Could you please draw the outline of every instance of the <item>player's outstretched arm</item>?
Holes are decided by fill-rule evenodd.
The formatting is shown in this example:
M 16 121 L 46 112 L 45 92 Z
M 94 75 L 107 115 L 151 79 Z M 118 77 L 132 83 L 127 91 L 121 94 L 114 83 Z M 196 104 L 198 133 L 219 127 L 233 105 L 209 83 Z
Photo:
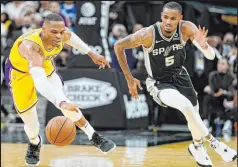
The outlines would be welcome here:
M 99 69 L 103 68 L 104 69 L 106 65 L 110 68 L 111 68 L 109 63 L 105 58 L 105 57 L 97 53 L 92 51 L 89 46 L 78 37 L 75 33 L 71 31 L 67 28 L 66 29 L 66 30 L 64 38 L 64 42 L 76 49 L 80 50 L 83 53 L 88 55 L 92 60 L 95 64 L 99 65 Z
M 123 72 L 127 81 L 128 85 L 129 91 L 133 98 L 137 99 L 138 98 L 137 85 L 141 90 L 142 88 L 139 81 L 140 80 L 135 79 L 132 75 L 129 68 L 124 50 L 130 48 L 135 48 L 142 45 L 146 47 L 148 47 L 151 45 L 152 41 L 152 30 L 148 28 L 144 28 L 140 30 L 122 39 L 121 39 L 115 43 L 114 48 L 118 61 Z
M 20 44 L 19 48 L 19 52 L 22 57 L 26 58 L 28 62 L 30 75 L 32 76 L 36 90 L 43 96 L 49 100 L 51 102 L 57 107 L 59 108 L 60 103 L 63 101 L 65 101 L 64 97 L 57 95 L 57 91 L 53 91 L 54 89 L 52 85 L 48 82 L 46 74 L 43 67 L 44 61 L 44 56 L 40 46 L 34 42 L 26 40 L 25 40 Z
M 208 30 L 205 29 L 205 27 L 201 28 L 199 24 L 199 27 L 198 27 L 193 23 L 189 21 L 186 21 L 184 25 L 186 28 L 188 36 L 189 34 L 190 39 L 195 46 L 202 52 L 207 59 L 212 60 L 215 58 L 215 53 L 212 47 L 211 48 L 207 42 L 207 38 Z

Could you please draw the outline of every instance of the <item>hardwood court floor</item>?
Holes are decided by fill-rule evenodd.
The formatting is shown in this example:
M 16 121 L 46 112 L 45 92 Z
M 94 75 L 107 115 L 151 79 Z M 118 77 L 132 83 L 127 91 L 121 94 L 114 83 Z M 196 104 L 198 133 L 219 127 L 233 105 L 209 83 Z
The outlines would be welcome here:
M 40 167 L 47 167 L 49 166 L 54 167 L 195 167 L 197 166 L 193 158 L 189 154 L 187 150 L 188 144 L 191 142 L 178 142 L 180 143 L 168 144 L 159 146 L 147 147 L 143 148 L 129 147 L 118 147 L 112 152 L 108 156 L 101 154 L 98 150 L 91 146 L 76 145 L 72 145 L 64 147 L 58 147 L 51 145 L 43 145 L 41 155 L 41 162 Z M 18 143 L 14 144 L 10 143 L 1 143 L 1 166 L 6 167 L 24 167 L 24 158 L 27 145 Z M 213 162 L 213 167 L 237 167 L 237 160 L 231 163 L 225 163 L 214 151 L 210 149 L 206 142 L 206 147 L 211 158 Z M 237 138 L 235 137 L 227 144 L 231 147 L 237 151 Z

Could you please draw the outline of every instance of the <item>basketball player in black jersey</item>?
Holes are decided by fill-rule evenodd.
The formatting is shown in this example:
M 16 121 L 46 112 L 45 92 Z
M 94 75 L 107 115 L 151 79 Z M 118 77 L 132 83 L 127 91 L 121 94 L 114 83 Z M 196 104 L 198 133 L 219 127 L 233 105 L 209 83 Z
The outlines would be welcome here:
M 237 156 L 237 152 L 215 138 L 211 135 L 201 119 L 199 112 L 196 93 L 190 79 L 189 75 L 184 66 L 186 56 L 185 45 L 187 40 L 191 40 L 194 45 L 203 53 L 206 58 L 212 60 L 216 56 L 213 50 L 207 43 L 207 35 L 208 31 L 199 27 L 199 28 L 191 22 L 182 20 L 182 8 L 177 2 L 170 2 L 164 5 L 161 15 L 162 22 L 158 22 L 153 25 L 142 29 L 116 42 L 114 46 L 115 52 L 128 84 L 129 92 L 133 98 L 138 99 L 137 87 L 141 88 L 140 81 L 133 77 L 128 67 L 124 51 L 126 49 L 142 46 L 144 51 L 145 64 L 148 75 L 146 82 L 147 90 L 156 102 L 160 105 L 165 107 L 169 106 L 180 110 L 184 115 L 188 123 L 188 127 L 191 132 L 193 139 L 193 143 L 190 144 L 188 148 L 189 153 L 194 157 L 199 166 L 211 167 L 212 163 L 203 144 L 203 140 L 207 140 L 212 148 L 222 157 L 225 162 L 231 162 L 235 160 Z

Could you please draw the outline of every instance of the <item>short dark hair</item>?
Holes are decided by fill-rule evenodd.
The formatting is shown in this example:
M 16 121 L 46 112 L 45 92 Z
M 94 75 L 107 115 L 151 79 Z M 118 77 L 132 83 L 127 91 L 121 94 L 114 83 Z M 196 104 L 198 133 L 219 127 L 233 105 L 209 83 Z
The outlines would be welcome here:
M 53 13 L 49 14 L 45 17 L 44 22 L 50 23 L 48 22 L 52 21 L 63 21 L 64 23 L 64 19 L 58 14 L 56 13 Z
M 163 11 L 164 9 L 165 8 L 177 10 L 182 14 L 182 8 L 180 4 L 176 2 L 172 2 L 174 1 L 166 3 L 163 7 Z

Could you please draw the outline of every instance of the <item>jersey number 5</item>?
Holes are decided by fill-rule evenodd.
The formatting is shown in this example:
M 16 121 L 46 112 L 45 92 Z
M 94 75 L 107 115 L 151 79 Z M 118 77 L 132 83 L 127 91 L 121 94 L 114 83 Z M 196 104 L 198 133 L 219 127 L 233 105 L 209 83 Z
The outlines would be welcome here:
M 174 56 L 175 55 L 171 56 L 165 58 L 165 62 L 166 66 L 170 66 L 174 64 Z

